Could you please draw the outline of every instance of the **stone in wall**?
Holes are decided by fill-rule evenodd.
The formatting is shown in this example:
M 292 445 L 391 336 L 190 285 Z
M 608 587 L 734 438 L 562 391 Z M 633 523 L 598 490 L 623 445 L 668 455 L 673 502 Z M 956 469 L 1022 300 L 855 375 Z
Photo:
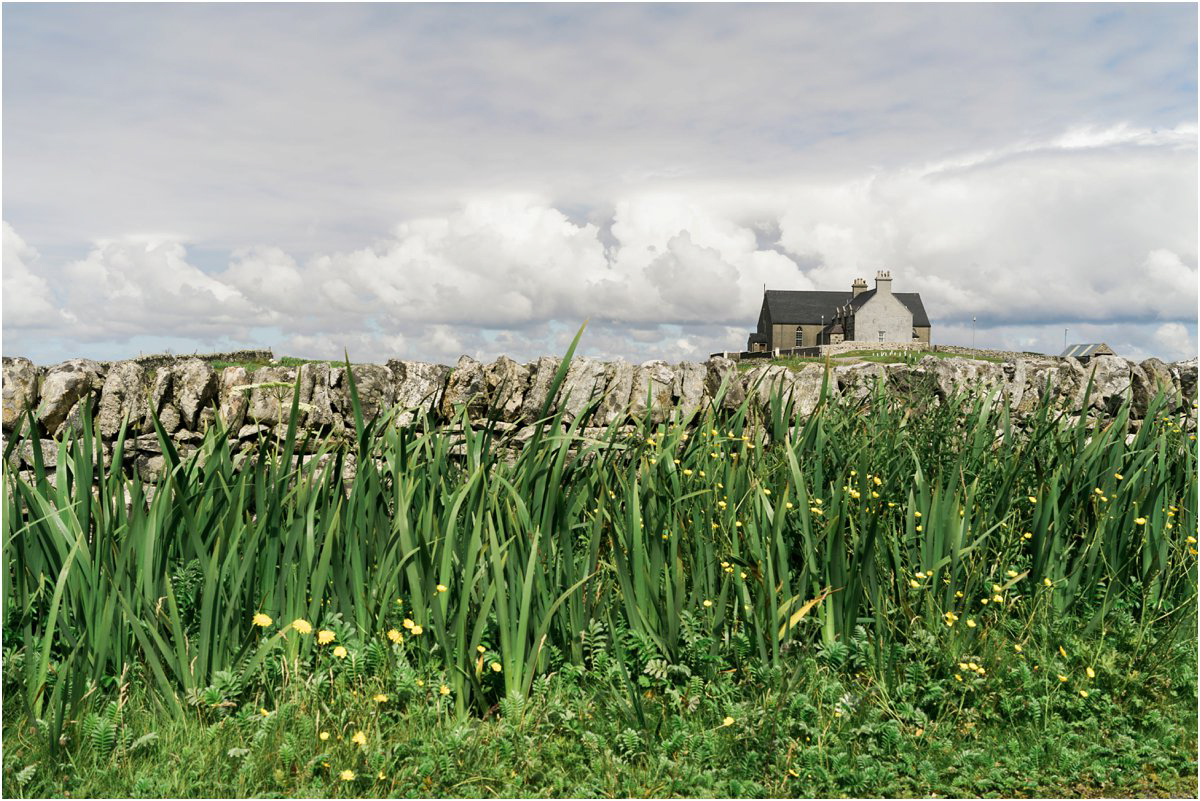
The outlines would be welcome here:
M 73 359 L 48 368 L 43 378 L 40 393 L 41 397 L 37 417 L 44 430 L 56 439 L 63 434 L 70 414 L 79 406 L 95 398 L 103 385 L 104 371 L 99 363 L 89 359 Z
M 218 378 L 218 413 L 224 428 L 237 433 L 243 425 L 248 408 L 250 391 L 239 388 L 251 384 L 251 374 L 245 367 L 231 366 L 223 369 Z
M 311 405 L 313 390 L 315 382 L 314 371 L 306 366 L 299 367 L 265 367 L 254 370 L 250 382 L 255 385 L 266 384 L 270 386 L 257 386 L 251 391 L 245 421 L 271 427 L 288 423 L 298 371 L 300 378 L 300 403 Z M 303 423 L 307 412 L 300 410 L 298 423 Z
M 674 377 L 673 372 L 666 362 L 660 360 L 646 361 L 635 369 L 633 375 L 633 383 L 630 398 L 630 414 L 635 420 L 647 416 L 653 424 L 668 421 L 672 410 Z
M 482 363 L 464 354 L 458 361 L 447 382 L 440 409 L 442 417 L 446 419 L 454 419 L 464 405 L 470 420 L 486 416 L 489 403 L 486 391 L 486 381 Z
M 21 357 L 3 357 L 2 364 L 3 404 L 2 408 L 3 420 L 3 431 L 7 433 L 17 427 L 19 421 L 24 417 L 27 410 L 35 410 L 39 397 L 39 383 L 43 371 L 28 359 Z
M 564 422 L 571 422 L 582 413 L 598 392 L 602 391 L 605 385 L 606 364 L 603 362 L 584 357 L 572 360 L 556 400 L 557 408 L 563 411 Z
M 561 362 L 558 358 L 550 357 L 541 357 L 527 366 L 530 375 L 529 384 L 526 390 L 520 414 L 525 421 L 536 422 L 546 406 L 550 387 Z M 552 406 L 546 414 L 553 414 Z
M 704 388 L 707 371 L 703 364 L 685 362 L 676 366 L 673 371 L 672 394 L 681 415 L 687 417 L 692 415 L 704 407 Z
M 724 393 L 721 399 L 720 408 L 731 410 L 738 408 L 744 402 L 746 395 L 745 384 L 734 360 L 719 356 L 710 358 L 706 364 L 705 390 L 708 398 L 715 399 L 724 386 Z
M 504 356 L 500 356 L 496 361 L 484 367 L 484 382 L 486 394 L 499 420 L 508 423 L 516 423 L 522 419 L 522 411 L 525 393 L 530 381 L 530 369 Z
M 629 411 L 631 395 L 634 384 L 635 367 L 624 360 L 618 360 L 607 363 L 604 380 L 603 394 L 596 412 L 596 422 L 603 426 L 624 420 Z
M 143 366 L 133 361 L 121 361 L 112 365 L 102 385 L 96 419 L 96 427 L 102 437 L 113 440 L 124 425 L 128 436 L 136 435 L 136 429 L 142 420 L 151 388 L 150 375 Z
M 352 373 L 364 420 L 374 419 L 389 410 L 395 402 L 395 386 L 392 372 L 383 365 L 352 365 Z M 348 430 L 353 430 L 355 423 L 346 368 L 333 366 L 328 370 L 329 386 L 334 393 L 332 397 L 334 410 L 340 411 L 342 425 Z
M 405 409 L 396 416 L 395 423 L 399 426 L 410 426 L 421 416 L 438 410 L 450 373 L 450 368 L 444 365 L 412 361 L 391 360 L 386 364 L 393 377 L 395 391 L 394 400 Z

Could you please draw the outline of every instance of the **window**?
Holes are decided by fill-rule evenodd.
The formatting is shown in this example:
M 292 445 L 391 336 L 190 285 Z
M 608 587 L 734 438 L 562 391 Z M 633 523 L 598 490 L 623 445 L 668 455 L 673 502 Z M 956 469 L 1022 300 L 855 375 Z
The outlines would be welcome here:
M 797 325 L 795 335 L 795 346 L 800 347 L 804 345 L 804 337 L 803 328 Z
M 884 342 L 885 340 L 885 331 L 883 330 L 879 330 L 878 333 L 878 341 L 880 342 Z

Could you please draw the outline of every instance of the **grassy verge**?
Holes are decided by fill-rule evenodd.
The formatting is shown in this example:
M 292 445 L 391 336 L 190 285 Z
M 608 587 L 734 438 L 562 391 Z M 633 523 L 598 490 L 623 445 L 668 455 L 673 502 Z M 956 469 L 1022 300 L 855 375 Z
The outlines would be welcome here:
M 235 469 L 227 433 L 215 427 L 185 460 L 158 426 L 167 473 L 148 502 L 139 481 L 93 435 L 86 413 L 80 439 L 60 445 L 53 486 L 39 461 L 28 479 L 3 465 L 4 794 L 865 795 L 1126 793 L 1173 788 L 1195 769 L 1197 482 L 1194 417 L 1154 399 L 1135 433 L 1126 406 L 1103 424 L 1067 420 L 1046 400 L 1020 427 L 974 388 L 917 411 L 879 386 L 868 398 L 827 399 L 802 420 L 778 391 L 764 411 L 753 401 L 700 414 L 582 437 L 598 399 L 571 420 L 542 408 L 544 422 L 513 457 L 491 430 L 403 429 L 363 418 L 351 376 L 356 437 L 330 446 L 330 463 L 296 457 L 297 385 L 288 437 Z M 548 392 L 552 399 L 567 374 L 569 351 Z M 358 466 L 353 485 L 342 477 L 348 458 Z
M 7 797 L 493 796 L 890 797 L 975 796 L 1037 797 L 1196 796 L 1195 643 L 1168 646 L 1150 663 L 1144 656 L 1158 649 L 1130 619 L 1112 625 L 1103 644 L 1078 642 L 1074 634 L 1086 621 L 1062 621 L 1059 636 L 1044 630 L 1020 654 L 1009 649 L 988 660 L 985 675 L 967 678 L 942 643 L 912 642 L 880 663 L 868 642 L 852 639 L 847 650 L 800 647 L 785 670 L 750 661 L 708 673 L 659 676 L 645 672 L 626 679 L 617 650 L 631 644 L 628 632 L 594 633 L 584 665 L 559 665 L 535 683 L 528 699 L 501 700 L 486 718 L 456 719 L 437 673 L 414 668 L 413 654 L 398 646 L 373 669 L 331 658 L 276 679 L 236 703 L 207 700 L 175 720 L 138 689 L 86 716 L 63 756 L 50 753 L 38 724 L 6 709 L 3 789 Z

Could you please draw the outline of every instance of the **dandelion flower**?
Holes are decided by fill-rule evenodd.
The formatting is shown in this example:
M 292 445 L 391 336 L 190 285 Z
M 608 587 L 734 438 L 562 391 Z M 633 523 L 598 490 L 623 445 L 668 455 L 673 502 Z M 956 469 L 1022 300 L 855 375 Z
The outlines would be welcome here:
M 919 532 L 923 531 L 923 526 L 919 525 L 917 525 L 915 530 Z
M 485 646 L 481 645 L 480 644 L 477 648 L 478 653 L 482 654 L 486 652 L 486 650 Z
M 323 731 L 319 733 L 319 739 L 322 741 L 326 741 L 329 739 L 330 735 L 328 731 Z
M 1114 473 L 1114 476 L 1118 481 L 1123 480 L 1123 475 L 1120 473 Z
M 969 618 L 968 620 L 967 618 L 966 625 L 970 628 L 975 628 L 976 624 L 974 620 Z
M 1054 584 L 1050 578 L 1046 577 L 1047 578 L 1044 578 L 1043 582 L 1046 587 L 1050 587 Z
M 447 587 L 441 583 L 436 586 L 436 592 L 438 593 L 447 592 Z
M 1028 501 L 1031 503 L 1036 503 L 1036 499 L 1037 500 L 1035 496 L 1028 496 Z
M 439 693 L 444 696 L 450 694 L 450 688 L 446 685 L 442 684 L 439 689 Z
M 710 608 L 713 604 L 712 600 L 706 599 L 703 602 L 703 606 L 706 608 Z
M 262 716 L 265 717 L 269 716 L 269 712 L 266 708 L 262 708 L 260 711 Z
M 1145 525 L 1147 519 L 1143 517 L 1139 517 L 1134 520 L 1136 525 L 1140 526 Z
M 423 632 L 423 627 L 419 625 L 415 625 L 411 628 L 411 632 L 413 636 L 420 636 Z
M 348 654 L 347 650 L 344 646 L 338 645 L 333 649 L 333 655 L 337 658 L 342 659 L 346 658 L 347 654 Z
M 253 616 L 252 621 L 253 625 L 264 628 L 269 626 L 273 623 L 272 618 L 262 613 L 257 613 Z
M 346 770 L 341 771 L 339 775 L 341 780 L 346 781 L 353 781 L 356 777 L 356 776 L 353 770 L 346 769 Z
M 915 589 L 920 587 L 920 583 L 917 579 L 913 579 L 911 580 L 910 581 L 910 586 Z
M 1032 535 L 1033 536 L 1031 532 L 1024 532 L 1022 536 L 1022 538 L 1027 540 L 1032 539 Z
M 789 510 L 793 509 L 793 505 L 790 501 L 785 503 L 785 508 Z
M 1016 653 L 1021 653 L 1023 649 L 1021 645 L 1019 644 L 1014 644 L 1013 648 Z
M 422 679 L 417 679 L 415 683 L 417 687 L 423 687 L 425 683 Z
M 399 630 L 393 628 L 388 631 L 386 637 L 392 642 L 396 644 L 402 643 L 403 639 L 402 635 Z
M 362 746 L 366 745 L 366 737 L 365 733 L 361 731 L 357 731 L 352 737 L 351 740 L 354 744 Z
M 1086 673 L 1089 679 L 1095 677 L 1095 670 L 1090 666 L 1086 668 Z
M 334 641 L 335 637 L 335 633 L 330 630 L 320 630 L 317 635 L 317 641 L 319 645 L 325 645 Z
M 1196 537 L 1192 536 L 1188 536 L 1185 541 L 1189 544 L 1196 544 L 1197 542 Z
M 1058 680 L 1062 683 L 1064 683 L 1068 681 L 1068 677 L 1062 674 L 1058 674 Z
M 312 625 L 307 621 L 303 619 L 296 619 L 291 623 L 291 628 L 302 635 L 306 635 L 312 633 Z
M 691 476 L 692 474 L 692 470 L 690 469 L 684 469 L 682 472 L 684 476 Z
M 388 700 L 388 695 L 380 693 L 373 696 L 373 700 L 378 703 L 386 703 Z
M 1089 694 L 1087 690 L 1082 690 L 1082 688 L 1079 692 L 1080 696 L 1086 699 L 1087 698 Z
M 1063 658 L 1068 658 L 1068 656 L 1063 647 L 1061 645 L 1057 647 L 1060 654 Z
M 735 720 L 732 716 L 726 716 L 723 720 L 722 725 L 726 727 L 730 726 L 734 724 Z
M 495 662 L 495 661 L 490 664 L 491 671 L 496 672 L 501 672 L 502 666 L 500 662 Z

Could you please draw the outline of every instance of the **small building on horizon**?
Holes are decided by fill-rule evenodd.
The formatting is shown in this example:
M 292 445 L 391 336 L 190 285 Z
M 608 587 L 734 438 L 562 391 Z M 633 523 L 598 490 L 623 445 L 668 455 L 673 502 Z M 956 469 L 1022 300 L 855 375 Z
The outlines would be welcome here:
M 931 326 L 919 293 L 893 293 L 890 271 L 878 271 L 875 280 L 875 288 L 868 290 L 866 281 L 860 277 L 852 283 L 850 291 L 782 290 L 765 290 L 757 330 L 749 335 L 746 349 L 751 352 L 771 352 L 775 350 L 850 342 L 877 343 L 930 342 Z
M 1102 355 L 1116 355 L 1114 351 L 1104 343 L 1082 343 L 1078 344 L 1073 344 L 1064 349 L 1060 356 L 1064 358 L 1069 357 L 1075 358 L 1083 363 L 1087 363 L 1092 357 Z

